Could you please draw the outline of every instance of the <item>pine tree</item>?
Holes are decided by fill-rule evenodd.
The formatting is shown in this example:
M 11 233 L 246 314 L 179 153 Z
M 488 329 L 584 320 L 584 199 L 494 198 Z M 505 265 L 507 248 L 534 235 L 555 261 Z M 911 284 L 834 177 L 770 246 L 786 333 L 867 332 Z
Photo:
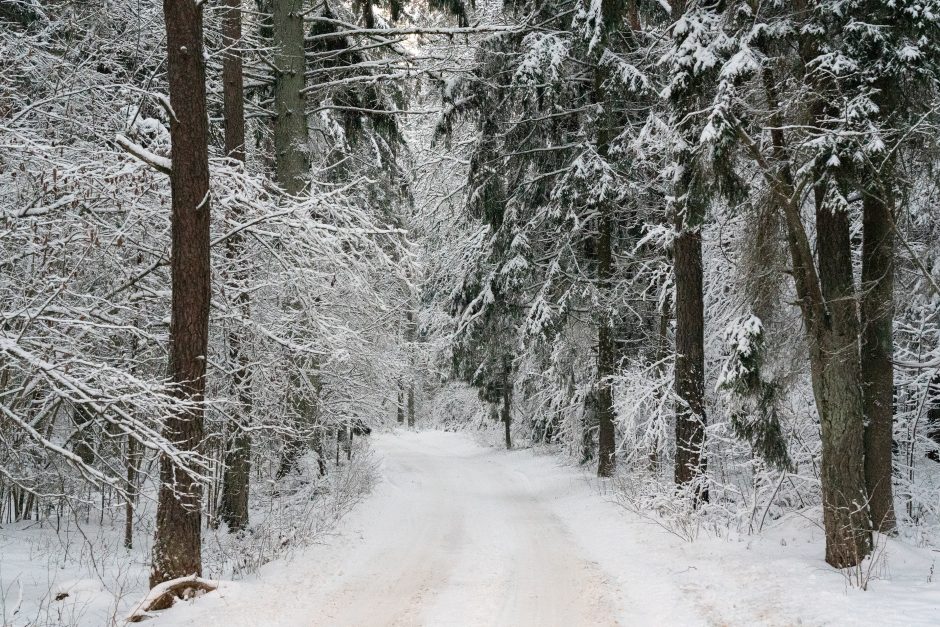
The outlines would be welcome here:
M 195 451 L 202 445 L 206 362 L 208 339 L 210 287 L 209 230 L 210 207 L 208 157 L 208 127 L 203 47 L 202 6 L 186 0 L 165 0 L 164 6 L 167 40 L 170 105 L 174 113 L 170 122 L 172 166 L 170 176 L 172 199 L 171 221 L 172 239 L 171 269 L 172 301 L 168 373 L 173 393 L 188 404 L 185 409 L 167 418 L 163 431 L 184 450 Z M 202 573 L 201 551 L 202 487 L 200 481 L 177 461 L 163 455 L 160 460 L 160 485 L 150 585 L 188 575 Z
M 220 514 L 230 531 L 238 531 L 247 527 L 249 520 L 248 506 L 251 460 L 251 438 L 245 424 L 250 417 L 252 404 L 251 377 L 247 347 L 242 332 L 234 327 L 228 334 L 230 358 L 236 366 L 232 378 L 232 385 L 240 416 L 232 423 L 224 457 L 225 466 Z M 241 0 L 227 0 L 222 18 L 223 70 L 224 147 L 226 155 L 243 166 L 245 161 L 245 136 Z M 246 282 L 248 278 L 243 257 L 245 248 L 242 233 L 238 232 L 229 237 L 226 243 L 226 256 L 235 267 L 232 287 L 237 292 L 233 302 L 240 316 L 246 319 L 250 317 L 250 305 Z M 237 211 L 232 213 L 231 220 L 236 223 L 241 216 Z
M 699 139 L 703 132 L 704 120 L 696 113 L 703 110 L 714 93 L 719 60 L 724 56 L 723 46 L 727 45 L 720 28 L 721 2 L 694 3 L 689 6 L 682 0 L 676 0 L 671 13 L 678 17 L 670 29 L 673 44 L 670 56 L 671 70 L 667 89 L 672 123 L 676 137 L 674 148 L 674 189 L 670 201 L 675 231 L 673 249 L 676 337 L 675 391 L 678 398 L 675 427 L 676 433 L 675 481 L 678 486 L 691 486 L 695 502 L 708 499 L 707 486 L 703 484 L 706 467 L 705 450 L 705 393 L 704 310 L 702 232 L 711 195 L 717 184 L 699 164 Z

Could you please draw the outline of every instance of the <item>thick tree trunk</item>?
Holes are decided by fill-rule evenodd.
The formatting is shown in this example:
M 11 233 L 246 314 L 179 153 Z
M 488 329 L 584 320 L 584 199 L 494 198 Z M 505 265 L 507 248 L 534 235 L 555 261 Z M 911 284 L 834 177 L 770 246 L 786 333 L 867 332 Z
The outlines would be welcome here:
M 274 132 L 276 177 L 281 187 L 289 194 L 299 195 L 306 189 L 310 174 L 310 165 L 308 151 L 308 129 L 305 109 L 306 101 L 303 90 L 305 86 L 305 58 L 303 16 L 304 0 L 273 0 L 273 13 L 274 64 L 277 68 L 274 91 L 275 111 Z
M 848 221 L 844 211 L 836 213 L 823 206 L 822 190 L 817 188 L 817 239 L 820 267 L 817 273 L 797 198 L 780 120 L 774 120 L 771 135 L 773 156 L 778 165 L 773 170 L 756 146 L 745 136 L 744 141 L 763 170 L 775 202 L 783 213 L 793 268 L 792 272 L 806 330 L 814 394 L 819 415 L 822 445 L 821 476 L 827 563 L 836 567 L 854 566 L 871 553 L 871 529 L 864 474 L 863 409 L 856 300 L 853 287 Z M 770 72 L 764 72 L 763 83 L 771 108 L 779 109 L 775 82 Z
M 244 427 L 251 414 L 252 400 L 250 385 L 249 359 L 236 322 L 228 336 L 230 357 L 235 366 L 232 383 L 237 398 L 241 420 L 233 421 L 230 441 L 226 442 L 224 459 L 225 465 L 220 517 L 227 525 L 230 532 L 236 532 L 248 526 L 249 521 L 248 506 L 251 454 L 251 439 Z M 223 98 L 225 122 L 225 151 L 230 158 L 245 163 L 245 151 L 244 99 L 241 43 L 241 0 L 225 0 L 225 8 L 222 19 L 223 43 L 225 51 L 223 58 Z M 226 245 L 226 255 L 233 267 L 234 289 L 237 295 L 234 300 L 241 316 L 247 319 L 250 315 L 249 298 L 246 289 L 247 273 L 242 259 L 242 237 L 239 232 L 228 239 Z M 240 215 L 236 213 L 230 217 L 237 222 Z
M 676 414 L 676 436 L 675 483 L 680 486 L 701 482 L 701 476 L 705 470 L 704 448 L 705 444 L 704 371 L 704 316 L 702 242 L 701 232 L 696 224 L 682 223 L 682 217 L 677 225 L 678 234 L 674 246 L 676 335 L 675 389 L 680 402 Z M 695 500 L 708 500 L 707 489 L 702 485 L 696 485 Z
M 225 149 L 227 156 L 239 162 L 245 163 L 245 132 L 242 35 L 241 0 L 224 0 L 224 9 L 222 17 L 223 69 L 223 93 Z
M 407 423 L 409 427 L 414 427 L 415 423 L 415 396 L 414 385 L 412 382 L 409 386 L 407 394 Z
M 167 37 L 169 98 L 174 115 L 170 121 L 172 170 L 170 176 L 172 199 L 171 230 L 171 271 L 172 293 L 168 373 L 174 395 L 195 404 L 189 409 L 167 416 L 164 426 L 164 434 L 183 450 L 198 451 L 204 436 L 203 415 L 210 295 L 210 211 L 208 157 L 208 138 L 202 18 L 202 5 L 188 0 L 163 0 Z M 169 458 L 162 455 L 160 462 L 160 485 L 150 585 L 193 574 L 201 575 L 201 519 L 202 491 L 200 482 Z
M 675 122 L 684 140 L 676 155 L 677 176 L 672 210 L 676 237 L 673 243 L 675 336 L 674 388 L 677 398 L 675 422 L 676 450 L 674 464 L 674 481 L 679 488 L 694 484 L 693 504 L 708 500 L 708 493 L 704 481 L 706 466 L 704 451 L 706 419 L 704 397 L 704 316 L 702 238 L 701 228 L 705 220 L 706 201 L 695 182 L 691 149 L 698 141 L 698 132 L 693 122 L 700 96 L 690 84 L 689 89 L 676 89 L 671 96 Z M 671 0 L 672 14 L 677 17 L 688 11 L 686 0 Z M 686 33 L 680 30 L 673 33 L 674 45 L 680 45 Z M 707 3 L 702 8 L 721 10 Z
M 596 389 L 584 397 L 581 427 L 580 462 L 583 465 L 594 460 L 597 448 L 595 441 L 595 436 L 597 420 L 597 414 Z
M 401 389 L 401 383 L 399 383 L 399 389 L 397 393 L 397 405 L 396 409 L 397 413 L 397 421 L 399 425 L 405 425 L 405 400 L 404 393 Z
M 822 434 L 822 486 L 824 506 L 824 522 L 827 529 L 845 529 L 842 540 L 827 546 L 827 562 L 837 566 L 855 565 L 870 552 L 870 521 L 865 484 L 864 443 L 864 410 L 859 343 L 860 332 L 852 264 L 849 215 L 843 210 L 834 210 L 825 204 L 822 190 L 817 190 L 816 224 L 820 282 L 827 312 L 827 324 L 818 337 L 822 365 L 818 397 Z
M 893 407 L 894 374 L 893 369 L 894 257 L 893 207 L 886 190 L 867 190 L 863 198 L 862 303 L 862 340 L 861 365 L 864 388 L 865 430 L 865 475 L 873 524 L 875 529 L 885 532 L 892 532 L 896 526 L 892 485 L 893 465 L 892 461 L 894 412 Z
M 345 425 L 341 426 L 336 426 L 336 464 L 339 465 L 340 461 L 340 448 L 345 452 L 348 446 L 349 433 Z
M 273 62 L 275 66 L 274 103 L 275 115 L 273 127 L 275 160 L 275 176 L 280 187 L 289 194 L 296 196 L 303 194 L 307 187 L 310 174 L 308 147 L 309 139 L 304 91 L 305 83 L 305 57 L 303 19 L 304 0 L 272 0 L 272 10 Z M 288 435 L 288 440 L 278 473 L 285 475 L 290 472 L 303 453 L 308 444 L 303 431 L 307 424 L 300 424 L 296 433 Z M 319 378 L 319 364 L 315 362 L 313 370 Z M 297 377 L 292 377 L 290 386 L 296 388 Z M 320 387 L 317 380 L 315 387 Z

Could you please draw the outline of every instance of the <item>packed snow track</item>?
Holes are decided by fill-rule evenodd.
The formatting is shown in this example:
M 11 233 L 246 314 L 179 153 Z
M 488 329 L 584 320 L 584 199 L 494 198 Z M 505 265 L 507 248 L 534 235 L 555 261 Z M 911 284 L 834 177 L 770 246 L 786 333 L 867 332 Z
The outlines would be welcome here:
M 607 584 L 598 568 L 579 554 L 568 531 L 543 503 L 549 496 L 530 489 L 525 477 L 499 464 L 499 452 L 474 445 L 460 436 L 441 434 L 377 435 L 374 445 L 381 458 L 383 478 L 374 495 L 357 511 L 352 533 L 346 532 L 324 561 L 316 562 L 311 555 L 298 558 L 286 567 L 302 578 L 269 580 L 258 598 L 204 599 L 193 605 L 193 619 L 182 624 L 227 626 L 268 625 L 613 625 L 617 624 Z M 256 606 L 265 605 L 263 618 Z
M 377 434 L 370 439 L 380 465 L 381 483 L 339 526 L 342 531 L 290 560 L 271 563 L 246 581 L 222 582 L 220 589 L 194 601 L 182 602 L 154 622 L 155 627 L 483 626 L 564 627 L 619 625 L 763 625 L 930 624 L 936 595 L 909 606 L 910 596 L 880 598 L 847 589 L 842 575 L 807 557 L 820 555 L 821 537 L 811 524 L 797 537 L 786 527 L 786 545 L 791 555 L 769 559 L 770 551 L 780 552 L 781 539 L 771 535 L 764 543 L 699 542 L 692 545 L 632 516 L 597 493 L 605 486 L 582 471 L 561 466 L 556 458 L 527 451 L 507 451 L 481 446 L 465 435 L 430 431 Z M 898 588 L 909 595 L 911 581 Z

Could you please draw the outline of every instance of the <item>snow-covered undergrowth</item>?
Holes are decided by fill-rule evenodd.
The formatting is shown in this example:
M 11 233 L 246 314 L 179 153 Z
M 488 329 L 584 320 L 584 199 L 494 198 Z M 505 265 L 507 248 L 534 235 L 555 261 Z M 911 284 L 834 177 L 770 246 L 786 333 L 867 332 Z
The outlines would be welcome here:
M 142 499 L 136 514 L 133 549 L 124 548 L 124 507 L 101 510 L 100 506 L 67 503 L 61 516 L 35 521 L 23 521 L 0 526 L 0 622 L 4 627 L 47 626 L 103 627 L 109 625 L 123 625 L 126 615 L 147 593 L 154 514 L 152 498 Z M 230 535 L 224 527 L 210 524 L 203 529 L 203 558 L 205 579 L 241 579 L 272 560 L 289 559 L 302 549 L 322 540 L 374 485 L 377 475 L 376 464 L 366 439 L 357 442 L 350 462 L 342 459 L 340 464 L 330 463 L 325 477 L 316 478 L 316 462 L 311 455 L 301 460 L 302 471 L 278 481 L 258 482 L 250 498 L 251 526 L 245 532 Z
M 940 492 L 940 464 L 919 460 L 916 473 L 899 473 L 895 487 L 900 526 L 896 537 L 876 534 L 874 554 L 857 567 L 840 571 L 832 569 L 823 560 L 825 542 L 817 465 L 819 442 L 815 424 L 804 416 L 785 424 L 791 440 L 789 469 L 774 468 L 754 456 L 747 443 L 734 437 L 726 420 L 716 413 L 709 428 L 709 468 L 706 480 L 710 500 L 694 508 L 688 494 L 679 494 L 672 480 L 672 459 L 667 454 L 651 455 L 649 443 L 630 438 L 631 434 L 655 432 L 646 421 L 640 430 L 637 416 L 655 414 L 656 393 L 640 398 L 635 393 L 650 382 L 620 378 L 618 413 L 619 467 L 615 477 L 601 482 L 591 477 L 597 461 L 583 458 L 569 437 L 545 444 L 538 429 L 540 421 L 515 414 L 512 432 L 514 448 L 528 448 L 540 456 L 581 469 L 601 499 L 619 505 L 625 521 L 646 523 L 693 560 L 717 559 L 711 569 L 746 570 L 755 559 L 780 572 L 780 580 L 772 583 L 784 591 L 788 581 L 797 589 L 821 578 L 832 588 L 866 590 L 887 605 L 895 598 L 900 606 L 939 603 L 936 569 L 940 551 L 940 516 L 936 513 Z M 428 409 L 425 419 L 436 428 L 466 432 L 478 442 L 496 448 L 505 447 L 503 425 L 494 419 L 472 389 L 460 385 L 445 386 Z M 668 413 L 659 408 L 660 432 L 667 443 L 669 434 Z
M 860 568 L 841 571 L 830 568 L 823 559 L 824 535 L 819 506 L 793 512 L 764 524 L 763 529 L 739 532 L 718 524 L 713 511 L 691 513 L 679 509 L 673 498 L 667 510 L 637 509 L 624 498 L 631 477 L 625 473 L 612 480 L 597 479 L 589 469 L 578 468 L 545 446 L 514 454 L 513 466 L 525 471 L 535 487 L 568 486 L 551 499 L 552 511 L 571 529 L 590 529 L 590 533 L 576 534 L 587 555 L 615 578 L 625 598 L 667 611 L 676 606 L 676 588 L 695 602 L 695 618 L 641 621 L 636 624 L 805 625 L 934 625 L 940 608 L 940 585 L 936 571 L 940 553 L 928 546 L 916 546 L 906 538 L 895 539 L 877 535 L 874 559 L 866 560 Z M 664 586 L 662 579 L 668 579 L 675 590 Z

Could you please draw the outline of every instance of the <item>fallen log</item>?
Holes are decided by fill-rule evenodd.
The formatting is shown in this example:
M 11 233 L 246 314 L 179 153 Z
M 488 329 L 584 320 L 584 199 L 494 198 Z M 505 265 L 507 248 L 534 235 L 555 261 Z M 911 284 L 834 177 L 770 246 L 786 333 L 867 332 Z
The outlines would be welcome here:
M 178 578 L 161 583 L 153 587 L 148 594 L 127 617 L 126 622 L 131 623 L 141 622 L 154 616 L 152 612 L 170 608 L 177 598 L 188 599 L 192 598 L 198 593 L 204 593 L 217 589 L 218 583 L 194 575 Z

